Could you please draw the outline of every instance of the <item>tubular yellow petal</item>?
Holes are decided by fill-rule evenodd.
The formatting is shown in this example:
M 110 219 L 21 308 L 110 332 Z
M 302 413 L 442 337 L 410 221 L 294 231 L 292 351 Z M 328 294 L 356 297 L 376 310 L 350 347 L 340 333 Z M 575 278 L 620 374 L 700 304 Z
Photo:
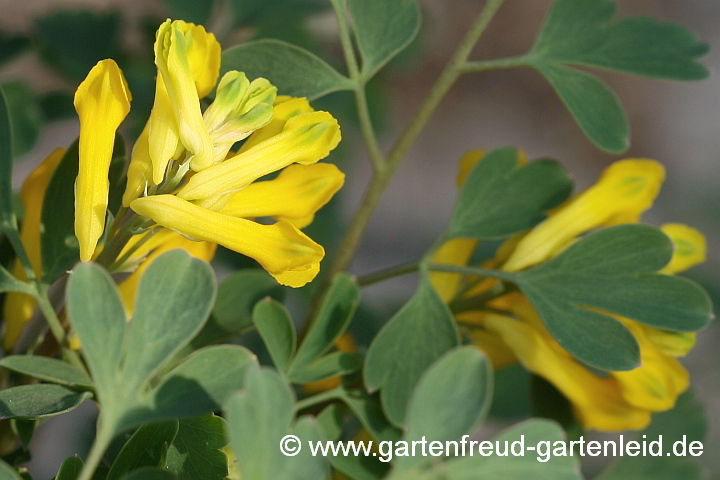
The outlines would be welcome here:
M 182 249 L 188 252 L 192 257 L 210 262 L 214 256 L 217 245 L 211 242 L 195 241 L 189 239 L 176 232 L 164 230 L 154 236 L 153 239 L 142 246 L 133 256 L 144 256 L 151 252 L 143 262 L 139 265 L 135 271 L 124 280 L 118 284 L 118 290 L 123 301 L 128 318 L 132 315 L 137 287 L 140 279 L 145 271 L 156 257 L 168 251 L 175 249 Z
M 623 398 L 618 384 L 613 377 L 602 378 L 595 375 L 577 362 L 555 342 L 546 330 L 528 322 L 495 315 L 488 315 L 484 322 L 488 330 L 500 336 L 514 353 L 525 368 L 547 380 L 569 399 L 585 427 L 594 429 L 610 431 L 644 428 L 651 419 L 648 410 L 631 405 Z
M 502 269 L 510 271 L 518 271 L 541 262 L 551 257 L 556 250 L 564 248 L 576 236 L 594 228 L 624 221 L 636 221 L 640 214 L 650 208 L 664 180 L 665 174 L 664 167 L 653 160 L 641 159 L 629 159 L 616 162 L 607 169 L 596 184 L 556 211 L 546 220 L 534 228 L 520 240 L 515 250 Z
M 646 325 L 638 325 L 643 331 L 648 340 L 661 352 L 666 355 L 674 357 L 681 357 L 686 356 L 695 345 L 696 341 L 696 332 L 681 332 L 664 330 Z
M 314 111 L 306 98 L 297 98 L 285 96 L 277 96 L 273 108 L 272 119 L 267 125 L 253 133 L 245 142 L 240 149 L 239 153 L 246 151 L 265 140 L 282 132 L 286 122 L 293 117 L 305 113 L 310 113 Z
M 98 62 L 78 88 L 75 95 L 74 104 L 80 120 L 79 157 L 79 171 L 76 183 L 75 220 L 75 233 L 79 241 L 81 261 L 89 261 L 104 229 L 105 213 L 107 206 L 109 185 L 108 180 L 108 173 L 111 160 L 116 130 L 129 112 L 131 95 L 121 71 L 113 60 L 108 59 Z
M 178 197 L 188 200 L 199 200 L 239 190 L 260 177 L 279 170 L 293 163 L 312 164 L 326 157 L 339 143 L 341 137 L 338 123 L 328 112 L 314 112 L 296 116 L 287 121 L 282 132 L 239 154 L 194 175 L 178 193 Z
M 673 223 L 664 225 L 660 228 L 673 242 L 674 249 L 671 261 L 660 273 L 671 274 L 678 273 L 686 270 L 700 263 L 705 262 L 707 249 L 706 239 L 702 233 L 695 229 L 686 225 L 680 224 Z
M 158 29 L 155 45 L 155 61 L 167 91 L 171 104 L 180 140 L 184 146 L 192 155 L 192 169 L 199 170 L 205 168 L 213 163 L 213 146 L 207 129 L 203 121 L 200 107 L 198 91 L 193 78 L 193 69 L 190 63 L 189 56 L 195 39 L 184 22 L 167 20 Z M 153 142 L 151 138 L 151 158 Z M 154 136 L 152 128 L 149 135 Z M 160 168 L 154 164 L 154 169 Z
M 437 249 L 433 256 L 433 262 L 442 264 L 459 265 L 467 265 L 478 242 L 473 239 L 467 239 L 459 238 L 450 240 Z M 458 274 L 442 272 L 431 272 L 430 277 L 431 283 L 443 301 L 447 303 L 454 299 L 463 276 L 462 274 Z
M 48 157 L 27 177 L 21 189 L 21 194 L 24 210 L 24 215 L 20 231 L 22 242 L 34 271 L 39 278 L 42 274 L 41 241 L 41 216 L 45 192 L 54 171 L 65 153 L 65 149 L 59 148 L 52 151 Z M 3 317 L 7 326 L 4 338 L 4 346 L 6 350 L 10 350 L 31 318 L 36 306 L 36 301 L 32 296 L 16 292 L 7 292 L 3 308 Z M 26 281 L 27 277 L 20 261 L 16 259 L 11 272 L 18 279 Z
M 152 165 L 152 179 L 155 184 L 161 183 L 164 178 L 168 163 L 177 156 L 181 146 L 178 128 L 171 100 L 164 83 L 162 76 L 158 75 L 156 79 L 156 87 L 154 103 L 148 123 L 148 152 Z
M 230 149 L 237 142 L 246 138 L 254 131 L 268 124 L 272 117 L 272 105 L 276 95 L 276 88 L 265 79 L 259 78 L 252 82 L 248 81 L 244 73 L 230 70 L 222 79 L 218 87 L 215 100 L 204 113 L 203 118 L 210 132 L 210 136 L 214 146 L 214 153 L 215 163 L 224 160 Z
M 203 26 L 178 20 L 173 22 L 177 27 L 184 34 L 188 48 L 187 53 L 188 61 L 190 65 L 193 79 L 199 98 L 203 98 L 209 94 L 215 86 L 219 75 L 221 60 L 221 47 L 214 34 L 206 32 Z
M 252 183 L 233 195 L 229 202 L 220 212 L 232 216 L 246 218 L 270 216 L 287 220 L 296 219 L 292 223 L 297 226 L 307 219 L 311 219 L 315 212 L 330 201 L 333 196 L 342 186 L 344 182 L 344 174 L 334 165 L 326 163 L 318 163 L 311 165 L 291 165 L 285 169 L 273 180 Z
M 160 195 L 140 198 L 132 202 L 131 207 L 135 212 L 151 219 L 160 225 L 172 229 L 192 238 L 217 243 L 256 260 L 281 283 L 299 286 L 308 282 L 317 274 L 319 263 L 324 255 L 324 249 L 309 238 L 288 222 L 279 222 L 273 225 L 262 225 L 249 220 L 233 217 L 208 210 L 172 195 Z
M 141 134 L 136 141 L 133 148 L 127 174 L 127 182 L 125 191 L 122 199 L 124 207 L 128 207 L 132 201 L 142 195 L 148 185 L 155 185 L 152 174 L 153 167 L 149 152 L 148 136 L 149 138 L 150 121 L 145 126 Z

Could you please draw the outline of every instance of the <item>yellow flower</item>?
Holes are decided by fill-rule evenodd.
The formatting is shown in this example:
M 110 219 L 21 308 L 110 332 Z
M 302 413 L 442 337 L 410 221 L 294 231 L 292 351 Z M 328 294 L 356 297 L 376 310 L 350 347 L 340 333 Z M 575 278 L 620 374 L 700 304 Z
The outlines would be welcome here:
M 694 344 L 696 334 L 666 331 L 616 316 L 634 335 L 640 348 L 641 366 L 630 371 L 600 374 L 578 362 L 553 339 L 527 298 L 519 292 L 512 292 L 489 301 L 488 305 L 493 311 L 464 311 L 455 315 L 458 322 L 472 327 L 471 340 L 486 351 L 498 369 L 518 361 L 525 367 L 553 384 L 571 403 L 577 417 L 586 428 L 610 431 L 643 428 L 649 423 L 652 413 L 671 409 L 678 396 L 689 387 L 688 373 L 675 358 L 686 354 Z M 487 263 L 490 268 L 500 264 L 502 269 L 513 271 L 521 270 L 550 259 L 565 249 L 580 236 L 596 228 L 627 222 L 636 222 L 644 211 L 650 207 L 664 179 L 664 168 L 652 160 L 624 160 L 612 164 L 595 185 L 553 211 L 547 219 L 526 233 L 511 237 L 497 250 L 495 259 Z M 669 224 L 662 227 L 675 246 L 672 260 L 660 273 L 673 274 L 704 261 L 706 247 L 703 235 L 686 225 Z M 488 292 L 497 281 L 490 279 L 479 281 L 464 293 L 459 291 L 459 279 L 433 276 L 432 280 L 440 293 L 449 302 L 461 295 L 462 301 Z M 464 265 L 472 254 L 472 245 L 454 240 L 442 246 L 435 255 L 435 261 Z
M 664 167 L 653 160 L 641 159 L 629 159 L 616 162 L 607 169 L 595 185 L 557 209 L 549 218 L 534 228 L 521 239 L 502 269 L 510 271 L 518 271 L 546 260 L 566 248 L 576 236 L 593 228 L 618 224 L 637 222 L 641 213 L 650 208 L 661 187 L 665 177 Z
M 217 79 L 220 63 L 220 47 L 212 34 L 207 34 L 203 27 L 180 21 L 167 20 L 158 28 L 155 45 L 155 61 L 159 74 L 156 83 L 156 100 L 151 116 L 150 139 L 150 156 L 153 162 L 153 177 L 156 184 L 162 181 L 168 161 L 175 157 L 180 147 L 178 140 L 192 155 L 191 165 L 194 170 L 200 170 L 213 164 L 213 145 L 203 120 L 199 100 L 211 91 Z
M 319 263 L 324 255 L 324 249 L 309 238 L 288 222 L 281 221 L 271 225 L 263 225 L 250 220 L 239 218 L 208 210 L 173 195 L 157 195 L 134 200 L 130 205 L 133 210 L 162 226 L 178 231 L 194 239 L 213 242 L 252 258 L 259 263 L 282 284 L 295 287 L 302 286 L 314 278 L 319 270 Z
M 308 165 L 292 165 L 286 168 L 273 180 L 257 182 L 251 184 L 232 195 L 228 203 L 220 212 L 230 216 L 246 218 L 271 216 L 279 220 L 287 220 L 298 228 L 303 228 L 312 222 L 315 212 L 325 205 L 344 184 L 344 175 L 335 165 L 323 163 Z
M 306 100 L 277 95 L 276 88 L 266 78 L 249 81 L 243 72 L 231 71 L 225 74 L 217 87 L 215 99 L 203 114 L 199 100 L 213 89 L 219 73 L 220 47 L 214 36 L 198 26 L 180 21 L 167 20 L 158 29 L 155 45 L 155 58 L 158 69 L 155 102 L 150 117 L 132 150 L 123 204 L 147 219 L 158 236 L 164 227 L 189 238 L 182 241 L 176 237 L 174 243 L 196 240 L 202 243 L 180 245 L 187 250 L 199 249 L 198 257 L 211 244 L 219 244 L 255 259 L 282 284 L 298 287 L 310 282 L 317 274 L 325 250 L 298 230 L 311 222 L 317 210 L 326 204 L 343 185 L 344 175 L 332 164 L 316 164 L 336 147 L 341 138 L 338 122 L 328 112 L 315 112 Z M 90 236 L 77 222 L 76 233 L 81 242 L 82 260 L 92 259 L 103 230 L 105 204 L 95 210 Z M 98 158 L 92 163 L 82 161 L 83 136 L 94 132 L 81 118 L 81 175 L 105 179 L 105 200 L 107 196 L 107 165 Z M 112 140 L 120 120 L 111 115 L 109 123 L 100 117 L 94 120 L 95 130 L 102 132 L 104 141 Z M 97 204 L 84 199 L 77 190 L 78 212 L 84 212 Z M 258 217 L 273 217 L 278 223 L 266 225 L 253 221 Z M 101 65 L 112 65 L 115 77 L 122 79 L 122 73 L 110 59 Z M 276 179 L 252 183 L 262 177 L 279 171 Z M 84 83 L 92 83 L 99 74 L 94 69 Z M 86 98 L 81 92 L 90 88 L 81 86 L 75 98 Z M 154 246 L 161 251 L 154 240 L 141 250 Z M 229 151 L 241 141 L 237 154 Z
M 22 242 L 33 270 L 39 278 L 43 272 L 41 254 L 41 216 L 45 192 L 55 169 L 63 157 L 66 150 L 59 148 L 51 152 L 49 156 L 31 173 L 25 181 L 20 192 L 24 210 L 24 215 L 20 231 Z M 8 292 L 6 296 L 2 314 L 6 324 L 6 330 L 4 338 L 4 348 L 10 351 L 31 318 L 36 306 L 36 301 L 32 296 L 16 292 Z M 15 259 L 11 273 L 20 280 L 26 281 L 27 277 L 20 261 Z
M 90 260 L 104 228 L 105 214 L 107 207 L 109 186 L 108 175 L 113 149 L 116 130 L 129 112 L 131 95 L 121 71 L 114 61 L 109 59 L 98 62 L 78 88 L 75 95 L 74 104 L 80 120 L 79 157 L 79 169 L 76 185 L 75 231 L 79 243 L 81 260 L 86 261 Z

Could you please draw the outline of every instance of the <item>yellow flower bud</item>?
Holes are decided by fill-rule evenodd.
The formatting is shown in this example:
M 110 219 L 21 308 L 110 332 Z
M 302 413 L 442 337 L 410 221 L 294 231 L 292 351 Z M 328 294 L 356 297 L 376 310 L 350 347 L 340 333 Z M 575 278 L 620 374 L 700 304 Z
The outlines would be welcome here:
M 105 214 L 107 207 L 109 186 L 108 175 L 113 149 L 116 130 L 129 112 L 131 95 L 121 71 L 113 60 L 108 59 L 98 62 L 78 88 L 75 95 L 74 104 L 80 120 L 79 157 L 79 171 L 76 183 L 75 232 L 80 246 L 80 258 L 84 261 L 90 260 L 104 228 Z

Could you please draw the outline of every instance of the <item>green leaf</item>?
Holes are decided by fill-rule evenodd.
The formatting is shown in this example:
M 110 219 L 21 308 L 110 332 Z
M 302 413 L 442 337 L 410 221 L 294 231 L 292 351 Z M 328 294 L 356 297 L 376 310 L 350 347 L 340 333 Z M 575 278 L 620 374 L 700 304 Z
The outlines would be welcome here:
M 396 55 L 407 47 L 418 33 L 421 21 L 420 8 L 415 0 L 347 0 L 347 5 L 351 15 L 356 39 L 362 58 L 362 74 L 364 79 L 368 79 L 373 76 Z M 341 3 L 343 0 L 333 0 Z
M 39 105 L 34 95 L 26 83 L 22 81 L 11 81 L 2 85 L 8 104 L 12 125 L 14 155 L 17 157 L 30 151 L 35 144 L 44 121 L 43 115 Z
M 678 80 L 698 80 L 708 77 L 708 70 L 695 60 L 708 52 L 708 46 L 700 41 L 688 30 L 681 26 L 644 17 L 630 17 L 612 22 L 616 7 L 613 0 L 556 0 L 532 50 L 520 60 L 538 70 L 551 84 L 588 138 L 600 148 L 613 153 L 621 153 L 629 148 L 629 126 L 621 105 L 612 91 L 596 77 L 567 66 L 592 67 L 651 77 Z
M 12 355 L 0 359 L 0 366 L 12 371 L 26 375 L 47 382 L 65 385 L 74 388 L 89 389 L 93 388 L 92 380 L 82 371 L 66 362 L 52 358 L 40 356 L 18 355 Z
M 211 414 L 203 416 L 180 420 L 177 435 L 168 449 L 165 468 L 172 473 L 180 480 L 224 480 L 228 473 L 228 459 L 226 455 L 221 449 L 226 446 L 228 442 L 226 435 L 227 425 L 223 418 Z
M 362 391 L 343 389 L 339 389 L 338 398 L 346 404 L 363 426 L 373 437 L 377 441 L 395 441 L 400 439 L 400 431 L 388 422 L 388 420 L 384 414 L 380 404 L 373 397 Z
M 616 9 L 616 2 L 611 0 L 556 0 L 530 53 L 531 57 L 550 62 L 596 67 L 652 77 L 681 80 L 698 80 L 706 78 L 709 74 L 708 69 L 695 60 L 709 52 L 709 46 L 699 41 L 693 33 L 679 25 L 644 17 L 630 17 L 612 22 Z
M 0 220 L 2 223 L 3 231 L 9 227 L 15 227 L 17 222 L 14 213 L 12 198 L 12 185 L 13 139 L 12 126 L 8 101 L 7 96 L 2 86 L 0 86 Z
M 289 371 L 289 375 L 305 367 L 330 349 L 338 338 L 342 335 L 349 325 L 360 299 L 360 290 L 356 282 L 348 274 L 338 274 L 333 278 L 330 286 L 322 301 L 319 310 L 293 360 Z
M 343 411 L 346 408 L 341 405 L 336 403 L 331 403 L 320 412 L 317 417 L 318 424 L 324 433 L 325 438 L 331 441 L 334 441 L 339 439 L 343 432 L 343 422 L 344 424 Z
M 214 1 L 212 0 L 195 1 L 179 0 L 165 0 L 172 12 L 174 19 L 179 19 L 197 24 L 205 24 L 210 18 L 213 9 Z
M 57 473 L 54 480 L 76 480 L 80 473 L 82 469 L 84 464 L 81 458 L 77 456 L 73 456 L 64 460 Z
M 23 480 L 18 471 L 9 465 L 4 461 L 0 459 L 0 477 L 4 480 Z
M 422 480 L 439 480 L 443 479 L 462 480 L 495 480 L 499 478 L 506 480 L 526 480 L 530 477 L 534 480 L 582 480 L 578 456 L 551 456 L 548 461 L 539 461 L 538 458 L 544 459 L 543 452 L 537 451 L 535 455 L 528 451 L 522 456 L 486 456 L 478 455 L 466 456 L 438 464 L 432 475 L 421 476 Z M 528 420 L 503 432 L 491 440 L 494 446 L 498 441 L 501 446 L 507 441 L 509 445 L 524 438 L 525 446 L 535 446 L 542 442 L 548 442 L 554 446 L 556 442 L 565 442 L 565 435 L 560 426 L 553 422 L 544 420 Z
M 53 416 L 68 412 L 76 408 L 90 395 L 86 392 L 77 392 L 60 385 L 46 384 L 37 384 L 35 385 L 25 385 L 13 387 L 0 391 L 0 419 L 23 418 L 40 418 Z
M 362 366 L 363 361 L 362 356 L 358 354 L 338 351 L 320 358 L 301 368 L 293 369 L 289 372 L 288 377 L 293 383 L 298 383 L 305 384 L 343 375 L 343 376 L 358 371 Z
M 340 74 L 323 60 L 306 50 L 278 40 L 259 40 L 241 44 L 223 51 L 221 75 L 230 70 L 237 70 L 245 72 L 249 79 L 261 77 L 267 78 L 271 83 L 277 87 L 279 94 L 303 97 L 313 100 L 335 91 L 348 90 L 354 89 L 354 82 Z
M 23 419 L 18 418 L 10 420 L 10 424 L 11 428 L 17 439 L 21 441 L 24 446 L 29 446 L 31 440 L 34 432 L 35 431 L 35 427 L 38 422 L 33 419 Z
M 120 368 L 125 340 L 126 322 L 124 306 L 118 295 L 114 282 L 105 270 L 97 265 L 89 263 L 79 263 L 70 275 L 67 290 L 67 304 L 70 321 L 80 343 L 91 374 L 96 386 L 100 402 L 104 407 L 120 401 L 115 395 L 119 388 Z
M 142 467 L 162 467 L 164 462 L 164 452 L 173 441 L 178 433 L 178 420 L 171 421 L 148 424 L 142 426 L 137 430 L 123 447 L 113 463 L 105 480 L 119 480 L 132 471 Z
M 491 151 L 474 166 L 463 186 L 454 209 L 448 238 L 458 237 L 484 239 L 500 239 L 521 231 L 527 230 L 543 220 L 547 211 L 565 201 L 572 190 L 572 182 L 564 168 L 557 162 L 546 159 L 537 160 L 523 166 L 518 163 L 518 153 L 516 149 L 508 147 Z
M 111 58 L 118 60 L 122 58 L 120 38 L 123 27 L 122 17 L 118 12 L 96 13 L 89 10 L 56 10 L 51 13 L 40 17 L 36 17 L 33 29 L 33 37 L 44 59 L 59 72 L 76 81 L 82 81 L 94 65 L 102 59 Z
M 139 388 L 147 379 L 151 377 L 178 351 L 185 346 L 202 327 L 210 312 L 216 294 L 216 283 L 212 269 L 206 262 L 192 257 L 183 250 L 173 250 L 156 258 L 150 265 L 139 281 L 127 347 L 128 355 L 123 366 L 124 378 L 123 388 L 131 390 Z
M 243 386 L 247 367 L 251 365 L 257 365 L 254 355 L 244 347 L 232 345 L 218 345 L 201 349 L 191 354 L 179 365 L 163 376 L 162 381 L 150 392 L 141 398 L 136 408 L 128 408 L 119 422 L 119 429 L 127 429 L 145 422 L 202 415 L 219 409 L 229 397 Z
M 257 367 L 249 369 L 244 390 L 229 399 L 225 407 L 233 450 L 236 454 L 238 467 L 244 478 L 251 478 L 255 480 L 320 480 L 328 477 L 327 461 L 321 456 L 311 456 L 306 441 L 317 441 L 324 440 L 321 429 L 317 422 L 307 417 L 302 417 L 292 426 L 294 395 L 288 384 L 273 370 Z M 279 447 L 281 439 L 289 434 L 297 436 L 301 443 L 300 453 L 295 456 L 284 456 Z M 290 448 L 297 444 L 288 444 Z
M 652 450 L 661 454 L 660 456 L 641 456 L 633 457 L 625 456 L 617 458 L 600 474 L 593 480 L 623 480 L 629 478 L 636 480 L 698 480 L 704 477 L 701 467 L 689 458 L 679 457 L 673 454 L 672 449 L 675 442 L 684 440 L 686 446 L 695 441 L 704 442 L 708 426 L 707 415 L 690 390 L 678 398 L 675 406 L 672 410 L 655 414 L 649 427 L 633 436 L 633 440 L 640 442 L 646 441 Z M 656 442 L 662 435 L 662 451 L 656 445 L 651 447 L 650 442 Z
M 379 480 L 385 478 L 390 468 L 390 464 L 382 462 L 376 457 L 348 455 L 348 456 L 341 455 L 333 456 L 331 455 L 327 457 L 332 467 L 344 474 L 349 478 L 356 480 Z
M 443 443 L 460 440 L 462 436 L 473 432 L 487 416 L 492 398 L 492 373 L 489 361 L 483 352 L 473 347 L 461 347 L 446 354 L 433 364 L 422 376 L 415 389 L 407 410 L 407 432 L 402 440 L 409 442 L 431 439 Z M 395 469 L 402 469 L 430 462 L 432 457 L 418 456 L 397 457 Z
M 568 109 L 578 125 L 589 139 L 600 148 L 611 153 L 623 153 L 630 147 L 630 129 L 629 122 L 622 105 L 614 92 L 596 77 L 587 73 L 560 65 L 546 64 L 534 65 L 545 77 Z
M 427 276 L 423 274 L 418 288 L 412 299 L 399 311 L 390 320 L 379 332 L 369 347 L 365 361 L 364 376 L 365 384 L 370 391 L 381 389 L 380 393 L 382 406 L 390 421 L 397 426 L 405 425 L 407 405 L 413 390 L 424 371 L 446 352 L 457 346 L 459 342 L 458 333 L 451 312 L 429 283 Z
M 165 470 L 159 468 L 153 467 L 144 467 L 139 469 L 138 469 L 131 472 L 121 479 L 124 480 L 177 480 L 176 477 L 169 472 Z
M 18 292 L 27 294 L 33 296 L 37 294 L 35 288 L 30 284 L 22 281 L 13 276 L 9 271 L 0 265 L 0 292 Z
M 221 342 L 245 332 L 252 327 L 252 311 L 256 303 L 262 299 L 268 297 L 280 301 L 284 298 L 284 290 L 269 274 L 261 270 L 244 270 L 231 274 L 219 283 L 216 301 L 209 319 L 205 326 L 191 344 L 196 349 L 204 346 Z
M 621 225 L 604 229 L 587 236 L 553 259 L 527 271 L 508 275 L 531 301 L 550 332 L 560 345 L 577 358 L 591 366 L 607 370 L 628 370 L 636 367 L 640 359 L 637 343 L 626 327 L 606 314 L 588 309 L 596 309 L 625 317 L 653 326 L 670 330 L 691 331 L 699 329 L 708 324 L 712 315 L 712 305 L 706 292 L 696 284 L 684 278 L 654 273 L 661 269 L 669 262 L 672 255 L 672 243 L 660 230 L 644 225 Z
M 277 369 L 282 372 L 286 372 L 291 359 L 295 352 L 296 346 L 296 331 L 289 314 L 282 303 L 269 299 L 258 302 L 253 310 L 253 322 L 264 342 Z
M 49 285 L 66 273 L 73 265 L 79 261 L 79 248 L 74 229 L 75 203 L 75 194 L 74 187 L 79 165 L 78 144 L 77 139 L 68 149 L 52 175 L 44 196 L 41 218 L 41 248 L 44 274 L 42 281 Z M 122 136 L 116 135 L 110 172 L 111 184 L 108 207 L 111 211 L 115 211 L 119 204 L 117 175 L 119 173 L 118 164 L 123 167 L 125 155 L 125 144 Z
M 235 452 L 238 466 L 244 477 L 256 480 L 279 480 L 288 458 L 283 455 L 278 447 L 280 441 L 288 432 L 288 428 L 293 418 L 293 410 L 294 396 L 289 387 L 275 371 L 262 368 L 251 368 L 246 376 L 245 390 L 230 399 L 225 408 L 228 422 L 233 451 Z

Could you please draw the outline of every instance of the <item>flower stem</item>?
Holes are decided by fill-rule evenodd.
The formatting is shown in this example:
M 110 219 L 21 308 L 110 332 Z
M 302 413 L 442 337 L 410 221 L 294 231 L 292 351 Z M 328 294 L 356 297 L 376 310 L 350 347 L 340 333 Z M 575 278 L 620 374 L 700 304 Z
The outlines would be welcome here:
M 37 295 L 35 295 L 37 305 L 46 321 L 52 334 L 56 341 L 64 359 L 77 368 L 86 373 L 87 371 L 85 366 L 76 352 L 66 346 L 65 330 L 56 313 L 48 297 L 48 286 L 41 284 L 36 284 Z
M 482 268 L 480 267 L 445 264 L 428 263 L 427 266 L 428 270 L 433 271 L 438 271 L 452 273 L 456 273 L 468 275 L 479 276 L 494 278 L 513 283 L 517 283 L 517 277 L 512 273 L 499 270 Z
M 393 278 L 415 272 L 420 268 L 420 261 L 415 261 L 398 265 L 365 275 L 357 277 L 356 282 L 361 286 L 367 286 Z
M 412 121 L 393 147 L 382 169 L 375 169 L 372 179 L 366 190 L 361 203 L 342 241 L 328 272 L 326 283 L 337 273 L 346 269 L 352 259 L 372 215 L 390 180 L 412 145 L 445 95 L 462 72 L 461 68 L 466 62 L 474 46 L 505 0 L 488 0 L 484 7 L 447 65 L 436 81 L 429 94 Z

